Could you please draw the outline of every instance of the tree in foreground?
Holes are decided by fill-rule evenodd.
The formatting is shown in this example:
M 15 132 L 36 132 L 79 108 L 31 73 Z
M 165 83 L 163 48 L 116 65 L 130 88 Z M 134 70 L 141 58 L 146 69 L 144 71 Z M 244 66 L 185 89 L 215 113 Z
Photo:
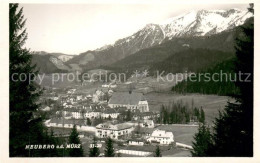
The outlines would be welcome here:
M 107 138 L 106 142 L 105 153 L 105 157 L 114 157 L 115 155 L 113 144 L 113 140 L 109 137 L 110 138 Z
M 27 33 L 25 27 L 26 20 L 24 20 L 23 12 L 23 8 L 19 8 L 19 4 L 9 4 L 9 73 L 9 107 L 10 105 L 9 112 L 9 151 L 10 157 L 33 157 L 56 156 L 54 150 L 30 150 L 26 149 L 26 145 L 39 144 L 49 144 L 52 138 L 48 135 L 47 128 L 43 124 L 43 119 L 40 115 L 35 114 L 39 106 L 38 106 L 37 102 L 41 93 L 41 91 L 35 82 L 31 82 L 34 80 L 38 73 L 35 69 L 35 66 L 32 66 L 31 61 L 31 57 L 29 50 L 24 47 L 25 42 L 27 38 Z M 19 81 L 18 76 L 22 74 L 24 79 Z M 30 82 L 29 77 L 32 77 Z
M 194 141 L 192 142 L 193 150 L 191 152 L 193 157 L 200 157 L 207 156 L 207 150 L 209 149 L 212 142 L 211 134 L 210 131 L 209 127 L 205 127 L 207 126 L 203 123 L 201 123 L 198 129 L 198 133 L 196 133 L 194 137 Z
M 93 148 L 90 148 L 89 153 L 89 157 L 98 157 L 100 153 L 100 152 L 97 146 L 96 137 L 94 137 L 93 144 L 94 144 Z
M 80 148 L 70 148 L 69 151 L 69 156 L 74 157 L 82 157 L 84 156 L 81 142 L 78 136 L 79 135 L 76 128 L 76 125 L 74 125 L 72 129 L 71 133 L 69 137 L 69 143 L 70 145 L 74 144 L 78 144 L 76 145 L 80 144 Z
M 216 120 L 214 129 L 213 138 L 214 143 L 212 149 L 209 149 L 209 155 L 214 156 L 253 156 L 253 72 L 254 42 L 254 18 L 252 17 L 247 20 L 243 26 L 241 26 L 242 34 L 237 36 L 235 50 L 236 48 L 236 53 L 235 70 L 234 70 L 237 74 L 242 73 L 246 73 L 251 75 L 242 75 L 241 80 L 237 80 L 235 84 L 239 89 L 239 94 L 234 96 L 236 100 L 236 103 L 228 103 L 224 111 L 219 116 Z M 249 11 L 253 11 L 253 6 L 251 3 Z
M 154 157 L 162 157 L 161 151 L 158 145 L 157 144 L 156 149 L 154 153 Z
M 193 146 L 196 151 L 195 155 L 214 156 L 225 156 L 249 157 L 253 156 L 253 77 L 254 37 L 254 18 L 252 17 L 247 20 L 244 25 L 239 28 L 242 30 L 242 36 L 241 33 L 237 36 L 235 50 L 236 48 L 236 57 L 234 73 L 239 74 L 244 73 L 235 83 L 235 84 L 239 90 L 239 94 L 232 96 L 236 99 L 235 103 L 228 102 L 227 106 L 225 108 L 223 112 L 219 112 L 219 116 L 215 121 L 214 128 L 213 126 L 212 142 L 207 146 L 197 142 Z M 250 4 L 249 11 L 253 13 L 253 4 Z M 207 135 L 205 130 L 206 133 L 201 133 L 201 135 Z

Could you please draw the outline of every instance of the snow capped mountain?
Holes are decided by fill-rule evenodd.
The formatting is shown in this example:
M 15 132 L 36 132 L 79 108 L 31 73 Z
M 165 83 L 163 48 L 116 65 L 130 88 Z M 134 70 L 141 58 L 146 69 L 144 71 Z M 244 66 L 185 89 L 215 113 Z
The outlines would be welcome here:
M 164 38 L 164 31 L 162 30 L 160 25 L 156 24 L 148 24 L 142 29 L 135 33 L 131 36 L 121 39 L 115 42 L 114 47 L 122 46 L 125 47 L 123 52 L 123 56 L 125 54 L 133 53 L 140 50 L 141 49 L 148 48 L 154 45 L 158 45 Z
M 214 34 L 219 33 L 225 30 L 231 29 L 244 23 L 244 21 L 248 18 L 252 16 L 252 14 L 246 11 L 242 11 L 237 9 L 231 9 L 229 10 L 206 10 L 194 11 L 187 13 L 187 14 L 175 17 L 168 20 L 162 24 L 161 25 L 165 32 L 166 37 L 170 38 L 174 37 L 191 36 L 201 36 Z
M 159 24 L 148 24 L 143 28 L 132 35 L 128 37 L 121 39 L 117 40 L 114 44 L 109 46 L 105 46 L 100 49 L 97 49 L 97 51 L 104 50 L 115 47 L 123 48 L 123 56 L 134 53 L 142 49 L 151 47 L 151 46 L 159 44 L 165 40 L 171 39 L 175 37 L 181 37 L 202 36 L 216 34 L 221 32 L 227 30 L 231 29 L 244 23 L 246 19 L 253 15 L 247 11 L 243 11 L 238 9 L 230 9 L 228 10 L 206 10 L 192 11 L 169 19 Z
M 139 30 L 132 35 L 118 40 L 113 44 L 104 46 L 93 51 L 88 51 L 81 54 L 68 61 L 71 64 L 79 64 L 79 61 L 86 63 L 87 68 L 91 68 L 96 67 L 103 65 L 108 65 L 125 58 L 141 50 L 149 48 L 163 43 L 174 38 L 180 38 L 184 37 L 187 38 L 197 36 L 208 36 L 212 35 L 217 34 L 226 30 L 229 30 L 244 23 L 246 19 L 252 16 L 251 12 L 244 11 L 237 9 L 231 9 L 227 10 L 206 10 L 192 11 L 169 19 L 161 23 L 157 24 L 148 24 L 143 28 Z M 87 59 L 89 53 L 93 54 L 91 57 L 91 61 Z

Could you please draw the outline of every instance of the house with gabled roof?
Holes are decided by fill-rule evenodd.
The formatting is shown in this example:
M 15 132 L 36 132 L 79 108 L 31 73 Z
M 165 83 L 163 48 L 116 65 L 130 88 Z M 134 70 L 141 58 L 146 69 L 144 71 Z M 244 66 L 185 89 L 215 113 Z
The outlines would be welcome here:
M 52 119 L 48 122 L 48 125 L 51 127 L 59 127 L 72 128 L 74 124 L 75 125 L 77 126 L 77 128 L 81 128 L 81 127 L 86 125 L 85 121 L 83 120 L 70 119 L 66 119 L 60 118 L 61 119 L 54 118 Z
M 148 142 L 152 143 L 154 142 L 159 143 L 165 145 L 170 144 L 174 142 L 174 136 L 172 132 L 168 132 L 164 130 L 161 130 L 157 129 L 153 131 L 151 135 L 147 140 Z
M 139 120 L 137 124 L 141 126 L 140 127 L 154 128 L 155 124 L 154 126 L 154 121 L 152 120 Z
M 131 111 L 138 110 L 141 112 L 147 112 L 149 111 L 149 107 L 148 103 L 144 98 L 144 97 L 142 93 L 129 91 L 130 92 L 114 92 L 108 103 L 108 106 L 112 108 L 125 107 L 128 109 L 129 109 L 133 110 Z
M 115 110 L 117 109 L 112 108 L 108 108 L 102 112 L 101 117 L 104 119 L 110 118 L 115 119 L 119 116 L 120 113 Z
M 100 138 L 105 138 L 109 137 L 113 139 L 123 139 L 128 138 L 131 134 L 131 133 L 134 129 L 134 128 L 133 124 L 129 123 L 125 123 L 115 124 L 112 122 L 105 122 L 107 123 L 103 123 L 96 126 L 96 131 L 95 135 Z

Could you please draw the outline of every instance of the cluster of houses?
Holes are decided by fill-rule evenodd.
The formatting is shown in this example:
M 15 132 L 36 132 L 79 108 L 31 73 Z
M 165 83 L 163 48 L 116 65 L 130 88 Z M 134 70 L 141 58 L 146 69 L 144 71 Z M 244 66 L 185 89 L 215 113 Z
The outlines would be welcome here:
M 105 138 L 109 137 L 113 139 L 119 139 L 128 140 L 129 145 L 138 145 L 142 146 L 146 143 L 155 143 L 163 145 L 168 145 L 173 143 L 174 141 L 174 136 L 172 132 L 167 132 L 167 131 L 154 128 L 154 124 L 153 120 L 141 120 L 143 121 L 135 122 L 127 122 L 118 124 L 114 124 L 110 122 L 103 123 L 96 126 L 96 129 L 95 136 L 99 138 Z M 136 133 L 140 134 L 138 135 L 140 136 L 135 137 Z
M 63 109 L 63 111 L 62 112 L 65 119 L 88 119 L 86 118 L 92 119 L 96 119 L 100 118 L 105 119 L 117 119 L 120 114 L 120 109 L 114 109 L 105 107 L 102 105 L 87 105 L 89 106 L 84 106 L 84 109 L 78 110 L 80 109 Z M 59 114 L 59 111 L 57 111 L 57 114 Z
M 145 99 L 142 93 L 129 91 L 127 92 L 117 92 L 109 91 L 105 94 L 102 90 L 96 90 L 94 94 L 90 95 L 80 95 L 75 93 L 75 89 L 68 90 L 66 95 L 60 98 L 60 102 L 63 107 L 63 109 L 56 112 L 56 114 L 63 114 L 60 118 L 54 118 L 45 122 L 48 127 L 57 127 L 72 128 L 75 124 L 79 130 L 86 131 L 93 131 L 96 137 L 101 138 L 105 138 L 109 137 L 113 139 L 120 140 L 128 140 L 129 145 L 139 145 L 141 146 L 147 143 L 170 144 L 174 142 L 174 136 L 172 132 L 168 132 L 163 130 L 155 129 L 155 125 L 153 120 L 159 117 L 159 113 L 150 112 L 148 103 Z M 131 112 L 132 116 L 132 121 L 120 122 L 116 119 L 118 119 L 119 115 L 125 113 L 126 111 Z M 89 120 L 96 119 L 108 119 L 103 123 L 98 124 L 94 127 L 87 124 L 88 118 Z M 104 100 L 104 96 L 110 96 L 111 97 Z
M 135 145 L 142 146 L 146 143 L 156 143 L 162 145 L 168 145 L 173 143 L 174 141 L 174 136 L 172 132 L 168 132 L 164 130 L 160 130 L 155 128 L 153 120 L 143 120 L 136 122 L 135 120 L 134 122 L 130 121 L 131 122 L 118 123 L 115 121 L 108 121 L 104 123 L 98 124 L 96 127 L 88 126 L 87 127 L 86 120 L 58 119 L 52 119 L 45 122 L 48 127 L 57 127 L 72 128 L 75 124 L 77 128 L 77 129 L 81 131 L 90 131 L 94 132 L 96 137 L 101 138 L 105 138 L 109 137 L 116 140 L 127 140 L 129 145 Z
M 84 104 L 89 103 L 97 103 L 104 102 L 108 99 L 105 99 L 105 93 L 101 90 L 96 90 L 92 95 L 90 94 L 83 96 L 85 95 L 79 94 L 75 94 L 72 90 L 74 89 L 72 89 L 68 91 L 67 94 L 60 97 L 60 101 L 64 108 L 74 108 L 76 104 L 81 104 L 81 106 L 84 106 Z M 113 92 L 112 90 L 108 90 L 108 96 L 111 96 Z
M 149 107 L 148 103 L 144 98 L 142 93 L 132 92 L 116 92 L 112 93 L 111 97 L 108 102 L 100 103 L 93 103 L 94 95 L 103 96 L 102 91 L 97 91 L 93 96 L 89 95 L 83 98 L 82 95 L 78 96 L 69 96 L 61 98 L 61 103 L 64 109 L 61 111 L 57 111 L 57 114 L 61 114 L 59 113 L 62 112 L 66 119 L 82 119 L 87 118 L 94 119 L 98 118 L 107 119 L 117 119 L 119 115 L 125 111 L 129 110 L 134 114 L 133 117 L 134 120 L 144 119 L 148 120 L 149 119 L 153 119 L 159 116 L 158 113 L 149 112 Z
M 126 107 L 110 108 L 106 106 L 102 105 L 87 105 L 89 106 L 84 106 L 83 109 L 67 108 L 63 109 L 63 111 L 57 111 L 56 114 L 62 114 L 62 117 L 63 115 L 65 119 L 88 119 L 86 118 L 93 119 L 99 119 L 97 118 L 106 119 L 117 119 L 119 116 L 121 114 L 127 110 L 127 108 Z M 132 119 L 135 120 L 147 120 L 159 118 L 160 114 L 156 112 L 134 112 L 133 115 Z
M 145 100 L 143 95 L 142 93 L 129 91 L 130 92 L 115 92 L 111 89 L 109 89 L 105 92 L 101 90 L 97 89 L 93 94 L 84 95 L 76 93 L 76 89 L 71 89 L 67 90 L 66 94 L 61 94 L 49 97 L 47 98 L 55 101 L 59 101 L 63 108 L 78 109 L 86 109 L 86 105 L 91 104 L 106 104 L 111 108 L 115 108 L 124 107 L 133 112 L 137 111 L 144 112 L 149 112 L 149 106 L 147 100 Z

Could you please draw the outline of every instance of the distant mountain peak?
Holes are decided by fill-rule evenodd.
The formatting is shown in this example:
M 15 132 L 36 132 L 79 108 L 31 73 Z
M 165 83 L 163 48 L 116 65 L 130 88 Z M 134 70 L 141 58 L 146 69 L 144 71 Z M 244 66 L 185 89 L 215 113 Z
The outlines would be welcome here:
M 221 10 L 204 10 L 192 11 L 182 15 L 166 20 L 169 22 L 161 24 L 162 27 L 168 38 L 187 36 L 202 36 L 210 34 L 214 34 L 236 27 L 234 26 L 242 25 L 246 19 L 252 16 L 252 14 L 246 11 L 239 10 L 234 8 L 235 9 Z M 215 32 L 210 32 L 215 29 Z
M 219 33 L 223 31 L 231 29 L 244 23 L 246 19 L 252 16 L 252 14 L 246 11 L 235 8 L 224 10 L 193 10 L 177 16 L 168 19 L 158 24 L 152 23 L 147 24 L 141 29 L 132 35 L 118 40 L 112 45 L 106 45 L 100 48 L 96 49 L 98 51 L 105 50 L 112 47 L 121 46 L 130 46 L 137 45 L 141 46 L 137 48 L 135 47 L 133 51 L 129 50 L 132 53 L 144 48 L 152 46 L 156 44 L 160 44 L 163 40 L 167 39 L 171 39 L 175 37 L 200 36 L 210 35 Z
M 94 50 L 93 54 L 95 54 L 93 60 L 87 64 L 88 68 L 97 67 L 101 65 L 108 65 L 131 55 L 141 50 L 155 46 L 163 43 L 174 38 L 192 37 L 203 36 L 208 36 L 220 33 L 224 31 L 232 29 L 237 26 L 244 24 L 245 20 L 253 16 L 250 12 L 234 8 L 224 10 L 193 10 L 189 12 L 170 18 L 163 22 L 158 24 L 152 23 L 147 24 L 136 32 L 129 36 L 124 38 L 119 39 L 113 44 L 104 46 L 95 50 Z M 79 57 L 80 59 L 76 58 L 68 62 L 73 63 L 85 59 Z

